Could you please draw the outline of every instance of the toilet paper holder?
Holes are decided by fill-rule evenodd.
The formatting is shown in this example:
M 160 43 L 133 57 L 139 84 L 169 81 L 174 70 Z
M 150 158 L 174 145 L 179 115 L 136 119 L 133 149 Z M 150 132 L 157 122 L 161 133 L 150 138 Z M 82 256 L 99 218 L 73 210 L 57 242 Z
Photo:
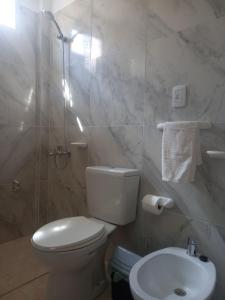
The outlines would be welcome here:
M 144 211 L 152 213 L 158 215 L 162 213 L 162 212 L 165 208 L 170 209 L 174 206 L 174 200 L 170 198 L 161 196 L 151 195 L 146 195 L 142 200 L 142 208 Z
M 167 208 L 169 209 L 173 207 L 174 206 L 174 202 L 173 199 L 165 197 L 157 196 L 154 197 L 158 198 L 158 206 L 163 208 Z

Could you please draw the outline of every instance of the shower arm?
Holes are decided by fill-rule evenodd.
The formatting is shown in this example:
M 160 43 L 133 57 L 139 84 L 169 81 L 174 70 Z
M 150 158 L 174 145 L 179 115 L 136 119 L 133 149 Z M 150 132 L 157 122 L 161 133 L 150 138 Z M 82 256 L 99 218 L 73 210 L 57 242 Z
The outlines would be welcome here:
M 63 41 L 64 42 L 68 43 L 72 43 L 76 37 L 79 33 L 78 32 L 74 34 L 71 38 L 64 36 L 60 27 L 55 18 L 54 14 L 50 11 L 43 10 L 42 13 L 43 14 L 49 17 L 52 22 L 53 22 L 57 29 L 59 34 L 57 36 L 58 39 Z
M 54 23 L 57 29 L 59 34 L 57 35 L 58 39 L 63 40 L 64 38 L 64 36 L 59 25 L 56 20 L 54 14 L 50 11 L 42 10 L 42 14 L 44 14 L 44 15 L 49 17 L 52 22 Z

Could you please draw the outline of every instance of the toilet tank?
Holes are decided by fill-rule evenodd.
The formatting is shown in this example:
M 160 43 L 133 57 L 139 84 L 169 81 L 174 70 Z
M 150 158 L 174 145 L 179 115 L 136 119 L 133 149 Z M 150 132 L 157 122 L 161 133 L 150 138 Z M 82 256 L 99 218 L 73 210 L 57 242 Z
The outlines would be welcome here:
M 136 218 L 136 214 L 138 191 L 140 176 L 139 170 L 134 169 L 130 169 L 106 167 L 86 167 L 87 199 L 88 209 L 91 216 L 105 221 L 111 223 L 119 225 L 125 225 L 135 220 Z

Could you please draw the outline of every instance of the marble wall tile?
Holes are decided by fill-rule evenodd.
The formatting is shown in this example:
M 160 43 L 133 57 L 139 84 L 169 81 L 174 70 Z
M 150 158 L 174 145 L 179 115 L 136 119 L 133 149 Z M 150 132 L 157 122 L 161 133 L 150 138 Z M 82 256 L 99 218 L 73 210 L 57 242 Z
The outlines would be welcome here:
M 18 6 L 16 16 L 16 29 L 11 29 L 0 25 L 0 48 L 1 52 L 0 61 L 2 67 L 0 74 L 0 91 L 1 97 L 6 99 L 7 103 L 6 109 L 3 105 L 3 108 L 8 114 L 8 123 L 17 125 L 23 122 L 26 125 L 35 125 L 35 106 L 36 84 L 36 76 L 35 72 L 36 64 L 36 40 L 35 40 L 37 24 L 37 20 L 36 15 L 25 8 L 21 6 Z
M 48 125 L 46 105 L 47 101 L 47 92 L 48 86 L 47 77 L 43 77 L 43 86 L 40 82 L 41 73 L 40 70 L 50 58 L 46 56 L 45 63 L 40 60 L 41 47 L 46 54 L 49 49 L 46 39 L 46 31 L 39 29 L 40 24 L 38 15 L 25 6 L 22 1 L 18 0 L 16 3 L 16 25 L 15 29 L 8 28 L 4 26 L 0 26 L 0 60 L 1 65 L 0 76 L 0 140 L 1 148 L 0 163 L 1 167 L 0 186 L 0 191 L 1 221 L 0 230 L 1 234 L 0 243 L 26 235 L 30 235 L 36 228 L 39 210 L 37 201 L 39 196 L 44 198 L 45 189 L 40 186 L 38 181 L 41 177 L 47 179 L 46 156 L 45 150 L 48 145 L 47 131 L 41 130 L 35 126 Z M 17 191 L 13 191 L 12 186 L 13 179 L 17 179 L 20 183 L 20 189 Z M 38 191 L 42 188 L 41 192 Z
M 179 37 L 184 41 L 187 48 L 191 50 L 194 55 L 199 61 L 201 64 L 205 64 L 210 66 L 213 71 L 217 74 L 223 76 L 225 72 L 225 60 L 224 56 L 225 50 L 225 43 L 221 36 L 223 36 L 225 31 L 224 26 L 225 22 L 225 18 L 220 18 L 220 19 L 205 23 L 180 32 Z
M 225 4 L 223 0 L 206 0 L 206 2 L 208 2 L 211 6 L 214 11 L 214 12 L 217 17 L 221 17 L 225 16 Z
M 91 106 L 92 120 L 95 125 L 143 124 L 143 111 L 145 82 L 144 78 L 145 72 L 145 39 L 146 17 L 145 13 L 146 9 L 144 2 L 135 0 L 129 1 L 125 0 L 121 1 L 108 1 L 94 0 L 92 45 L 92 57 L 91 62 L 93 75 L 91 83 Z
M 1 25 L 0 28 L 2 42 L 1 43 L 2 50 L 7 48 L 7 51 L 1 52 L 1 60 L 5 59 L 6 62 L 10 62 L 13 64 L 21 64 L 21 68 L 23 65 L 33 67 L 35 66 L 35 56 L 37 44 L 37 23 L 38 19 L 36 14 L 32 12 L 24 6 L 20 5 L 19 1 L 16 1 L 16 21 L 15 28 L 10 28 L 6 26 Z
M 16 125 L 23 123 L 25 125 L 34 125 L 35 121 L 35 81 L 36 79 L 32 69 L 28 67 L 26 67 L 21 63 L 16 64 L 12 62 L 11 63 L 4 60 L 1 61 L 2 68 L 2 72 L 0 72 L 0 89 L 1 97 L 5 100 L 2 100 L 3 104 L 2 109 L 6 113 L 7 117 L 3 117 L 3 122 L 6 123 Z M 2 49 L 3 52 L 7 51 L 6 49 Z
M 165 23 L 163 19 L 161 19 L 159 15 L 154 12 L 151 8 L 148 8 L 146 12 L 147 13 L 146 26 L 146 40 L 149 42 L 164 37 L 170 36 L 170 35 L 175 33 L 176 31 L 174 30 Z
M 71 161 L 72 177 L 74 181 L 78 183 L 78 184 L 84 193 L 85 192 L 86 186 L 85 170 L 88 165 L 88 138 L 86 135 L 86 131 L 84 127 L 83 129 L 83 133 L 80 129 L 78 125 L 76 127 L 74 126 L 70 126 L 69 129 L 69 139 L 70 143 Z M 87 148 L 80 148 L 72 143 L 76 143 L 77 142 L 87 143 Z
M 49 79 L 51 72 L 50 64 L 51 62 L 51 40 L 49 36 L 50 24 L 49 19 L 44 16 L 40 14 L 38 18 L 38 38 L 37 53 L 36 57 L 37 65 L 36 82 L 37 80 L 36 87 L 37 92 L 36 101 L 36 125 L 45 126 L 49 126 L 49 110 L 50 106 L 49 99 L 49 89 L 50 83 Z
M 116 127 L 88 127 L 87 130 L 88 139 L 89 155 L 89 165 L 107 165 L 116 167 L 135 168 L 142 169 L 142 158 L 143 144 L 142 140 L 143 134 L 143 130 L 142 126 L 120 126 Z
M 79 215 L 87 215 L 86 206 L 84 176 L 85 167 L 87 166 L 87 154 L 85 148 L 82 154 L 79 150 L 69 146 L 68 142 L 68 148 L 71 152 L 71 157 L 58 158 L 56 162 L 53 157 L 49 159 L 48 198 L 48 220 L 58 219 L 63 217 L 67 217 Z M 64 145 L 64 127 L 56 127 L 50 129 L 50 149 L 54 149 L 56 145 Z M 68 141 L 75 142 L 76 133 L 74 131 L 75 127 L 68 130 L 69 135 L 68 137 Z
M 183 30 L 189 27 L 192 27 L 198 24 L 213 18 L 215 15 L 214 11 L 216 7 L 212 7 L 207 1 L 203 0 L 185 0 L 187 1 L 181 0 L 148 0 L 148 4 L 150 9 L 170 28 L 175 31 Z
M 26 179 L 27 182 L 32 182 L 33 175 L 34 157 L 34 143 L 35 133 L 33 128 L 27 127 L 6 127 L 4 126 L 0 128 L 0 144 L 2 145 L 2 149 L 0 157 L 1 172 L 0 179 L 0 184 L 10 183 L 17 178 Z
M 64 111 L 64 103 L 66 100 L 67 112 L 67 120 L 68 124 L 73 124 L 73 120 L 71 116 L 79 114 L 79 118 L 81 118 L 85 124 L 90 124 L 89 110 L 90 110 L 90 68 L 91 35 L 91 34 L 91 1 L 76 1 L 61 11 L 57 13 L 56 18 L 60 25 L 63 32 L 66 36 L 71 37 L 78 33 L 79 33 L 70 44 L 64 44 L 65 58 L 65 63 L 66 67 L 65 71 L 66 89 L 67 89 L 65 97 L 62 97 L 62 84 L 61 84 L 63 75 L 62 48 L 62 44 L 56 38 L 57 33 L 54 27 L 52 29 L 52 33 L 51 37 L 53 45 L 52 67 L 53 72 L 52 76 L 53 91 L 56 90 L 56 86 L 58 86 L 58 95 L 53 94 L 51 97 L 51 108 L 55 111 L 55 101 L 58 100 L 57 114 L 53 112 L 51 117 L 53 126 L 62 126 L 64 121 L 63 119 Z
M 162 121 L 183 120 L 198 120 L 205 119 L 214 122 L 224 122 L 224 116 L 225 107 L 224 96 L 225 91 L 224 68 L 224 44 L 219 37 L 221 33 L 223 36 L 224 19 L 220 19 L 213 22 L 206 23 L 179 33 L 179 35 L 174 35 L 164 38 L 158 39 L 148 44 L 147 57 L 147 91 L 145 107 L 145 120 L 146 124 L 155 124 Z M 186 107 L 182 109 L 175 109 L 171 107 L 172 88 L 179 84 L 186 84 L 188 87 L 188 103 Z

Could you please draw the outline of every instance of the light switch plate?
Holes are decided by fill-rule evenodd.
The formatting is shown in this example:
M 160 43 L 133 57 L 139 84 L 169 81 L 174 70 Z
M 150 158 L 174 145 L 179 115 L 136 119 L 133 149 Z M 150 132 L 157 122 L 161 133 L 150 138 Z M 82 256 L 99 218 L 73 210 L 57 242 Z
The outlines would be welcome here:
M 186 100 L 187 90 L 187 86 L 185 85 L 178 85 L 173 88 L 172 95 L 172 107 L 177 108 L 181 108 L 186 106 Z

